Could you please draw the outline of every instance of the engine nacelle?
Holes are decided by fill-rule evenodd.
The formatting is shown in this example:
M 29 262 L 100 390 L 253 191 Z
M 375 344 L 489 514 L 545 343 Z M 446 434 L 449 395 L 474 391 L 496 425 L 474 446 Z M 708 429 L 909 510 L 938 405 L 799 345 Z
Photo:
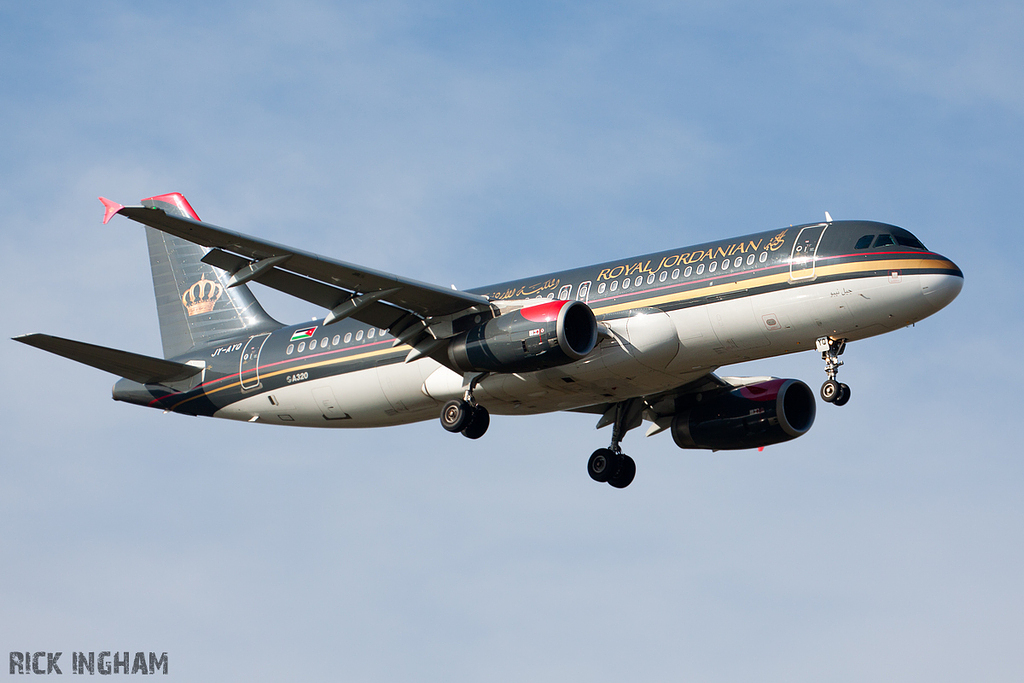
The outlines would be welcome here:
M 580 360 L 593 350 L 597 342 L 598 332 L 596 319 L 590 308 L 582 302 L 557 300 L 523 308 L 497 317 L 467 330 L 454 338 L 448 348 L 448 358 L 462 372 L 486 371 L 493 372 L 529 372 L 557 366 Z
M 812 426 L 816 412 L 815 395 L 804 382 L 792 379 L 773 379 L 768 381 L 740 387 L 712 397 L 678 413 L 673 420 L 671 430 L 674 441 L 681 448 L 728 450 L 755 448 L 789 440 L 805 434 Z

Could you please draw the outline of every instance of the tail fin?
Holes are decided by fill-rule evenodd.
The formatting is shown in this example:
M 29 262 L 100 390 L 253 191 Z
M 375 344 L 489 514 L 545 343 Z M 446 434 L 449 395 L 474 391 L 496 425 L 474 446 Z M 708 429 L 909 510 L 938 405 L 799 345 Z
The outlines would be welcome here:
M 165 358 L 179 357 L 195 348 L 209 346 L 230 338 L 272 331 L 283 326 L 267 314 L 245 284 L 227 288 L 228 273 L 201 261 L 208 249 L 146 226 L 146 231 L 163 348 Z M 142 206 L 162 209 L 166 212 L 198 221 L 198 217 L 183 195 L 178 192 L 143 199 Z

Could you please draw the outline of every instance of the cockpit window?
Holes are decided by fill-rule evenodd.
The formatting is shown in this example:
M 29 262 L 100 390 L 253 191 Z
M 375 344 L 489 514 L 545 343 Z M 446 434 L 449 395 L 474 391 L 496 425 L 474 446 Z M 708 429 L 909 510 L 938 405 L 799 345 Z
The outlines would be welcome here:
M 925 250 L 927 248 L 913 235 L 907 231 L 896 227 L 892 232 L 898 244 L 902 246 L 917 249 Z
M 914 249 L 926 250 L 926 247 L 910 232 L 895 226 L 889 226 L 891 234 L 871 235 L 865 235 L 859 238 L 855 245 L 855 249 L 862 250 L 871 247 L 877 248 L 897 245 Z
M 918 240 L 912 236 L 906 237 L 900 235 L 896 235 L 896 240 L 901 246 L 905 246 L 918 249 L 925 249 L 924 245 Z

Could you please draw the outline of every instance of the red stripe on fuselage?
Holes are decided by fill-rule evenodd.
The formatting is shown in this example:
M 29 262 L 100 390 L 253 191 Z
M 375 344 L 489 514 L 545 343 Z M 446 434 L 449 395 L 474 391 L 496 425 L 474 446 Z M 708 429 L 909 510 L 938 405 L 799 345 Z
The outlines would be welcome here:
M 275 367 L 288 364 L 300 365 L 308 360 L 322 356 L 339 355 L 374 346 L 379 346 L 390 343 L 390 339 L 365 343 L 354 346 L 292 357 L 258 366 L 255 370 L 259 375 Z M 237 372 L 204 382 L 191 390 L 201 389 L 205 392 L 206 388 L 212 388 L 217 384 L 241 381 L 240 372 Z M 180 394 L 171 394 L 167 396 L 155 399 L 148 404 L 151 408 L 171 397 L 177 396 Z M 170 409 L 172 410 L 180 405 L 195 399 L 200 396 L 191 396 L 186 399 L 175 404 Z

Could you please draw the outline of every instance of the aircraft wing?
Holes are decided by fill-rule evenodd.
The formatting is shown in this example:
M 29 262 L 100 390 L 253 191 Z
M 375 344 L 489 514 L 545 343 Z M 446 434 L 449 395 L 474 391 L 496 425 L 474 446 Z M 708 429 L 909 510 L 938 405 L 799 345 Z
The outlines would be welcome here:
M 492 310 L 487 297 L 443 287 L 356 265 L 252 237 L 207 223 L 166 213 L 163 209 L 139 206 L 125 207 L 101 198 L 107 209 L 106 222 L 115 212 L 158 230 L 211 249 L 203 261 L 232 273 L 228 286 L 254 281 L 329 309 L 325 324 L 348 317 L 388 330 L 402 341 L 412 343 L 426 335 L 426 327 L 464 315 Z M 445 337 L 445 327 L 441 324 L 431 333 L 441 338 Z

